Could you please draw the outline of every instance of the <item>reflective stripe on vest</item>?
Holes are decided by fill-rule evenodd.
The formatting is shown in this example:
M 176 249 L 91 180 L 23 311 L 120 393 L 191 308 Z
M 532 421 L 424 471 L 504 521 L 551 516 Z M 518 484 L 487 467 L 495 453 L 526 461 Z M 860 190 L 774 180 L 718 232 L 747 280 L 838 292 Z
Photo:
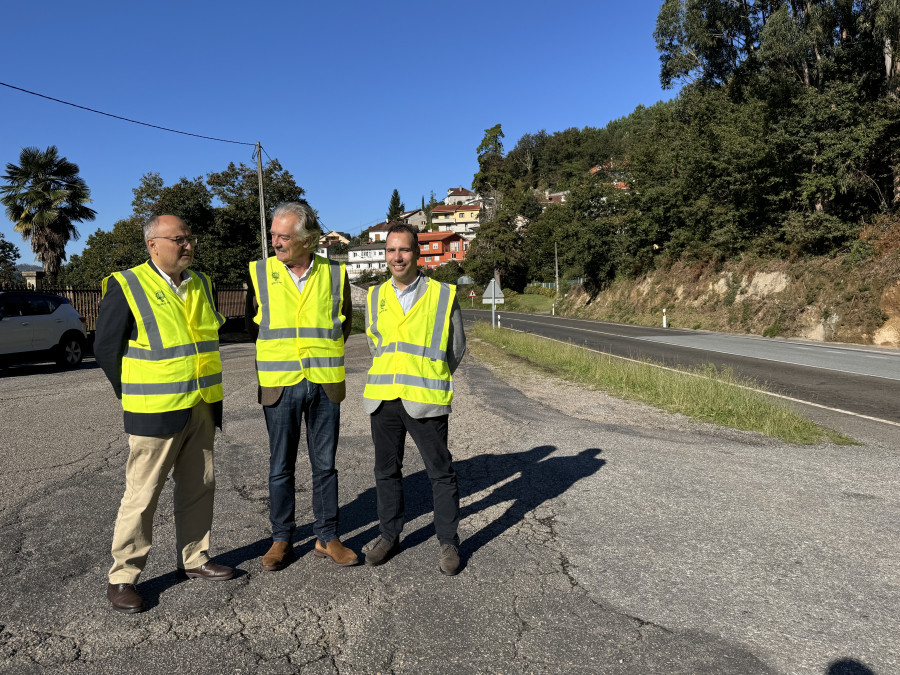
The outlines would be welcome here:
M 122 405 L 126 411 L 138 413 L 157 413 L 189 408 L 202 401 L 215 402 L 223 399 L 221 361 L 218 349 L 218 329 L 224 322 L 224 317 L 215 310 L 208 279 L 203 274 L 193 271 L 188 282 L 185 300 L 181 300 L 168 284 L 149 264 L 112 274 L 120 284 L 138 328 L 137 338 L 129 341 L 122 359 Z M 108 279 L 103 284 L 105 292 Z
M 313 269 L 301 295 L 288 271 L 275 257 L 251 263 L 251 272 L 259 305 L 258 313 L 254 319 L 259 325 L 256 362 L 258 381 L 263 386 L 290 386 L 307 378 L 316 383 L 331 383 L 344 381 L 344 348 L 341 313 L 343 298 L 344 266 L 314 255 Z M 330 302 L 323 302 L 326 292 Z M 283 282 L 279 280 L 282 274 L 286 278 Z M 272 312 L 276 304 L 279 311 Z M 328 278 L 324 277 L 326 266 Z
M 447 361 L 447 343 L 449 339 L 449 319 L 455 287 L 430 280 L 425 292 L 404 317 L 398 300 L 389 281 L 370 290 L 367 298 L 369 322 L 367 332 L 375 346 L 375 355 L 368 377 L 363 397 L 380 400 L 390 400 L 398 398 L 430 404 L 449 405 L 453 394 L 452 378 Z M 413 337 L 420 337 L 425 344 L 409 341 Z

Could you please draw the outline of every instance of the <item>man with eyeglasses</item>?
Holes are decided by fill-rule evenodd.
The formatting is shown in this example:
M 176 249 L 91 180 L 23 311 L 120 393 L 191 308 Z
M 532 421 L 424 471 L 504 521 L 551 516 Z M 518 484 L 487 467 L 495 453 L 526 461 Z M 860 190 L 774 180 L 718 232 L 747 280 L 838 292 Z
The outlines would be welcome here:
M 174 510 L 177 568 L 184 577 L 214 581 L 232 579 L 233 568 L 211 562 L 209 552 L 215 482 L 213 456 L 215 427 L 221 427 L 223 394 L 218 331 L 225 319 L 215 309 L 209 277 L 188 267 L 193 263 L 195 239 L 184 221 L 171 214 L 152 217 L 142 229 L 151 260 L 135 267 L 104 278 L 93 352 L 123 406 L 125 430 L 129 436 L 130 453 L 126 465 L 126 486 L 115 525 L 112 547 L 113 565 L 108 574 L 107 597 L 115 610 L 128 614 L 143 611 L 143 601 L 135 586 L 147 559 L 151 545 L 153 516 L 169 471 L 174 479 Z
M 280 571 L 295 557 L 292 542 L 296 528 L 295 509 L 295 468 L 301 433 L 301 420 L 305 422 L 308 454 L 311 465 L 314 554 L 342 567 L 357 564 L 357 555 L 339 541 L 338 474 L 335 464 L 340 418 L 340 403 L 345 397 L 344 366 L 344 344 L 351 331 L 352 301 L 345 266 L 314 254 L 322 234 L 315 212 L 306 204 L 291 202 L 279 205 L 274 212 L 270 231 L 275 255 L 249 264 L 254 293 L 248 299 L 247 329 L 256 340 L 256 360 L 260 403 L 263 407 L 269 438 L 270 456 L 269 485 L 271 526 L 273 543 L 261 562 L 264 571 Z

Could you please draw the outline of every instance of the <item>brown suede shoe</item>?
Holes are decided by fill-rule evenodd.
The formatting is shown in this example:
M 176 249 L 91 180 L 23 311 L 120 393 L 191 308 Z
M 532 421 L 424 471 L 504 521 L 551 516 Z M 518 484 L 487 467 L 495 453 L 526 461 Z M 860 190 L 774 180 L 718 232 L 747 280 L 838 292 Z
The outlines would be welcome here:
M 439 571 L 446 576 L 453 576 L 459 573 L 460 567 L 460 560 L 457 547 L 451 544 L 445 544 L 441 546 L 441 553 L 439 559 Z
M 317 539 L 315 544 L 314 555 L 321 558 L 329 558 L 338 566 L 352 566 L 357 564 L 358 560 L 357 555 L 351 550 L 345 547 L 337 538 L 325 544 Z
M 107 597 L 115 610 L 124 613 L 135 613 L 142 612 L 144 609 L 141 595 L 138 593 L 134 584 L 126 583 L 122 583 L 118 584 L 108 583 L 107 590 Z
M 190 579 L 202 578 L 208 580 L 214 581 L 223 580 L 230 580 L 234 574 L 233 568 L 208 561 L 207 563 L 194 568 L 181 570 Z
M 262 569 L 265 571 L 277 571 L 282 569 L 288 565 L 294 558 L 293 548 L 290 541 L 274 541 L 268 552 L 262 557 Z

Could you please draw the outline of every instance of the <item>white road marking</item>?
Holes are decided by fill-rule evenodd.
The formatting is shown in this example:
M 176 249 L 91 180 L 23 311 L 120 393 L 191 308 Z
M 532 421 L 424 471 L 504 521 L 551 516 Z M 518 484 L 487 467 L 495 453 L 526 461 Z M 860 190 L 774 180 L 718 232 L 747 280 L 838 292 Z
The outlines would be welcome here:
M 882 423 L 900 428 L 900 423 L 895 422 L 846 410 L 812 402 L 755 388 L 737 384 L 731 384 L 736 387 L 789 401 L 859 418 Z M 598 351 L 585 346 L 530 333 L 525 334 L 557 342 L 566 345 L 583 349 L 606 356 L 640 364 L 647 365 L 687 376 L 708 379 L 706 376 L 648 362 Z M 522 332 L 515 329 L 507 328 L 516 332 Z M 622 336 L 614 334 L 604 333 L 610 335 Z M 600 331 L 587 331 L 591 333 Z M 538 322 L 529 322 L 525 323 L 540 323 Z

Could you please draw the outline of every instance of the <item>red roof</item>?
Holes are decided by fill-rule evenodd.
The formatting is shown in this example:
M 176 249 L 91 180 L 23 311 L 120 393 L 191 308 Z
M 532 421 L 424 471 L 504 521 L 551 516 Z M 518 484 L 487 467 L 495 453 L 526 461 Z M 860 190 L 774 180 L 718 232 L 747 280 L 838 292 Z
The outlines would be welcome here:
M 423 232 L 418 234 L 418 239 L 420 243 L 440 240 L 455 237 L 461 238 L 459 234 L 454 232 L 438 231 L 433 231 L 431 232 Z
M 474 193 L 469 190 L 464 188 L 460 186 L 459 188 L 451 188 L 448 192 L 448 196 L 474 196 Z
M 365 233 L 372 232 L 376 232 L 387 231 L 392 226 L 398 224 L 405 224 L 398 221 L 392 221 L 388 222 L 383 222 L 375 225 L 363 231 Z
M 478 205 L 439 205 L 432 208 L 432 213 L 451 213 L 459 211 L 478 211 L 482 208 Z

